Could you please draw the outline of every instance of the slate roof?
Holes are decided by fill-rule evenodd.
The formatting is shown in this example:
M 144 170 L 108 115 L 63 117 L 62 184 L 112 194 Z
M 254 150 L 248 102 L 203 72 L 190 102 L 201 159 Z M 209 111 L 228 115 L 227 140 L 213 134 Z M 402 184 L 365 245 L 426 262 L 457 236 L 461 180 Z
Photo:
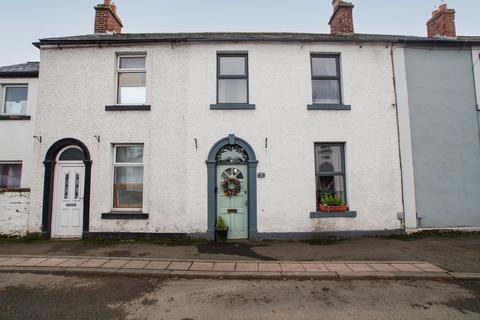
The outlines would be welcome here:
M 39 62 L 28 62 L 26 63 L 13 65 L 0 67 L 0 77 L 38 77 L 39 71 Z
M 92 34 L 75 36 L 52 38 L 43 38 L 33 44 L 39 48 L 42 45 L 68 45 L 91 44 L 113 44 L 142 43 L 174 43 L 197 42 L 239 42 L 250 41 L 273 42 L 353 42 L 362 43 L 367 42 L 390 43 L 435 44 L 456 45 L 467 44 L 480 44 L 480 37 L 433 38 L 413 36 L 395 35 L 367 34 L 340 35 L 307 33 L 244 33 L 240 32 L 218 33 L 208 32 L 210 33 L 131 33 L 109 34 Z

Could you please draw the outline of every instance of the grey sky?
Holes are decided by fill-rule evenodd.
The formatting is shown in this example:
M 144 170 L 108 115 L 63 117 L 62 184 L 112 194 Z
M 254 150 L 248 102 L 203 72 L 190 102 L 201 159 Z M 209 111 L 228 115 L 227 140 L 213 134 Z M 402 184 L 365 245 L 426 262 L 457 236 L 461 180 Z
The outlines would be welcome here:
M 329 33 L 328 21 L 332 11 L 331 0 L 117 0 L 119 14 L 125 26 L 124 32 L 176 32 L 199 31 L 253 31 L 312 32 Z M 80 0 L 76 1 L 54 0 L 0 0 L 0 27 L 3 43 L 0 52 L 0 66 L 38 60 L 38 50 L 31 45 L 33 41 L 45 37 L 75 35 L 92 33 L 94 13 L 93 6 L 104 0 Z M 440 0 L 351 0 L 355 4 L 354 15 L 355 31 L 359 33 L 372 33 L 418 35 L 426 35 L 425 23 Z M 456 10 L 457 31 L 458 35 L 480 35 L 480 20 L 478 16 L 480 9 L 480 0 L 448 0 L 448 5 Z

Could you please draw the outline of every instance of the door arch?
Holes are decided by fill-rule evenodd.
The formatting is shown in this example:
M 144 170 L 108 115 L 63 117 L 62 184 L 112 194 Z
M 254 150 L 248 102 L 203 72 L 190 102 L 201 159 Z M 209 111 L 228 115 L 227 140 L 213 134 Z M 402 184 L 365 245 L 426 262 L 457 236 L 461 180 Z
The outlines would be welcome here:
M 258 162 L 253 148 L 244 140 L 235 136 L 234 134 L 230 134 L 230 135 L 216 142 L 211 149 L 206 162 L 207 168 L 207 187 L 208 195 L 207 199 L 208 205 L 207 237 L 213 240 L 215 236 L 215 227 L 217 211 L 217 202 L 215 189 L 217 182 L 217 155 L 222 148 L 229 145 L 237 145 L 245 150 L 248 157 L 247 164 L 248 186 L 248 239 L 254 239 L 257 235 L 257 194 L 256 185 L 257 166 Z
M 81 151 L 83 158 L 79 161 L 83 162 L 85 172 L 83 194 L 83 224 L 82 229 L 83 233 L 88 232 L 89 228 L 90 189 L 91 181 L 91 166 L 92 162 L 88 148 L 79 140 L 72 138 L 64 138 L 51 145 L 46 154 L 44 162 L 45 171 L 44 180 L 43 200 L 42 211 L 42 233 L 45 238 L 50 238 L 52 231 L 52 218 L 54 193 L 55 177 L 56 165 L 61 152 L 72 147 L 72 151 L 74 149 Z M 76 157 L 81 156 L 77 154 Z

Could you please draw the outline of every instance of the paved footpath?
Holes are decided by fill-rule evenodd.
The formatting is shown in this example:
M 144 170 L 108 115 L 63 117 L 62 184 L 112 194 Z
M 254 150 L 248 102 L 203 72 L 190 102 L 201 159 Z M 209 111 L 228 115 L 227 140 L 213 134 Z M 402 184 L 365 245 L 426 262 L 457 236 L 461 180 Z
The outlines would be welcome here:
M 419 261 L 330 261 L 326 262 L 318 261 L 289 261 L 269 262 L 202 260 L 176 260 L 125 258 L 74 256 L 53 257 L 49 256 L 0 256 L 0 272 L 16 272 L 66 274 L 107 274 L 177 278 L 247 279 L 439 279 L 480 280 L 480 273 L 465 273 L 451 272 L 427 262 Z

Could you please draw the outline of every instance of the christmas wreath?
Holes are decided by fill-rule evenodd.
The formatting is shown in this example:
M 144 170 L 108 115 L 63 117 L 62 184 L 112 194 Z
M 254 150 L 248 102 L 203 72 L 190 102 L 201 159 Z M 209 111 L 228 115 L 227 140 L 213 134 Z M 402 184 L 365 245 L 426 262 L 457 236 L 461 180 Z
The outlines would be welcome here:
M 238 195 L 241 189 L 241 185 L 240 181 L 233 176 L 224 179 L 223 183 L 222 184 L 223 190 L 225 195 L 230 196 L 234 196 Z

